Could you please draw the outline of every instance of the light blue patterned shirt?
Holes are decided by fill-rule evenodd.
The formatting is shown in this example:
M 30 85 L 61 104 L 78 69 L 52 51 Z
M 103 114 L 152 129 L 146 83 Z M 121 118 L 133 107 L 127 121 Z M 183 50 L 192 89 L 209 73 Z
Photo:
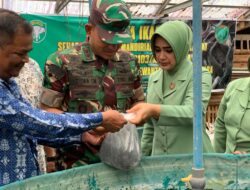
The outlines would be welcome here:
M 103 118 L 101 113 L 83 114 L 72 114 L 74 113 L 56 114 L 47 112 L 34 108 L 23 98 L 21 96 L 17 85 L 13 79 L 6 81 L 0 79 L 0 186 L 19 180 L 20 180 L 34 176 L 39 175 L 39 170 L 36 158 L 37 153 L 36 150 L 36 143 L 57 147 L 58 146 L 62 146 L 67 144 L 80 143 L 80 134 L 85 131 L 93 128 L 101 124 Z

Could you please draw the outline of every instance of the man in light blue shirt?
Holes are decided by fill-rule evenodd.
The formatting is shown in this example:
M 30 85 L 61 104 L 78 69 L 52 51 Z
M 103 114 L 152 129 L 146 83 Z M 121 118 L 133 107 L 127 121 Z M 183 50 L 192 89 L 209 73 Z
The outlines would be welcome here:
M 82 133 L 101 125 L 111 132 L 117 132 L 126 122 L 122 115 L 116 111 L 112 110 L 100 113 L 84 114 L 74 114 L 70 113 L 60 114 L 49 113 L 32 107 L 21 95 L 16 83 L 12 77 L 17 77 L 25 62 L 28 62 L 28 52 L 32 50 L 32 26 L 17 14 L 8 10 L 0 9 L 0 186 L 19 180 L 35 176 L 39 174 L 38 164 L 36 158 L 36 144 L 38 143 L 55 147 L 82 142 Z

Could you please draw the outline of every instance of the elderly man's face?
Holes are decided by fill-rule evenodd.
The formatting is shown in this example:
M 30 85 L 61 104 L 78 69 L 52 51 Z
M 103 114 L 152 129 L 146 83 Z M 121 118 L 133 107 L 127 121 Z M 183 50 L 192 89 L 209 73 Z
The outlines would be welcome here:
M 24 65 L 25 63 L 29 61 L 28 54 L 32 49 L 32 43 L 33 39 L 32 34 L 27 34 L 21 31 L 19 31 L 14 38 L 12 43 L 2 47 L 0 47 L 0 78 L 5 79 L 18 76 L 20 71 Z
M 91 48 L 95 55 L 96 55 L 102 58 L 107 60 L 112 58 L 120 48 L 122 44 L 108 44 L 102 41 L 98 33 L 98 29 L 94 26 L 89 24 L 86 26 L 86 30 L 89 38 L 89 41 Z

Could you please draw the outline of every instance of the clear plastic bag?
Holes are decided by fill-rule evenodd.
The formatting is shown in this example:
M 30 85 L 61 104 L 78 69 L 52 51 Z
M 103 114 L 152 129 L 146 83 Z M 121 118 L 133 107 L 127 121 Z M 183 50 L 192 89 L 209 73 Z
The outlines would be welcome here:
M 136 127 L 134 124 L 128 123 L 118 132 L 114 133 L 109 133 L 106 137 L 102 143 L 100 150 L 100 158 L 102 162 L 121 170 L 129 170 L 135 168 L 139 163 L 141 159 L 141 152 L 138 134 Z

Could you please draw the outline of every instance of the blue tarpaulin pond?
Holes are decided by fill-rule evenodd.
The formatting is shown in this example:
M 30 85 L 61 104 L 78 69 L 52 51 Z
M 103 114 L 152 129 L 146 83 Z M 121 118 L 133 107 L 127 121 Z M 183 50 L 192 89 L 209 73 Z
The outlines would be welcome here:
M 9 190 L 58 190 L 160 190 L 175 189 L 179 190 L 186 189 L 191 189 L 191 186 L 181 181 L 181 178 L 188 176 L 191 172 L 193 155 L 166 155 L 165 156 L 149 157 L 144 157 L 138 167 L 130 171 L 122 171 L 111 167 L 101 163 L 87 166 L 84 166 L 59 172 L 48 174 L 35 177 L 4 186 L 0 189 Z M 211 154 L 204 154 L 204 161 L 206 181 L 206 189 L 223 190 L 221 189 L 246 190 L 250 189 L 250 155 Z

